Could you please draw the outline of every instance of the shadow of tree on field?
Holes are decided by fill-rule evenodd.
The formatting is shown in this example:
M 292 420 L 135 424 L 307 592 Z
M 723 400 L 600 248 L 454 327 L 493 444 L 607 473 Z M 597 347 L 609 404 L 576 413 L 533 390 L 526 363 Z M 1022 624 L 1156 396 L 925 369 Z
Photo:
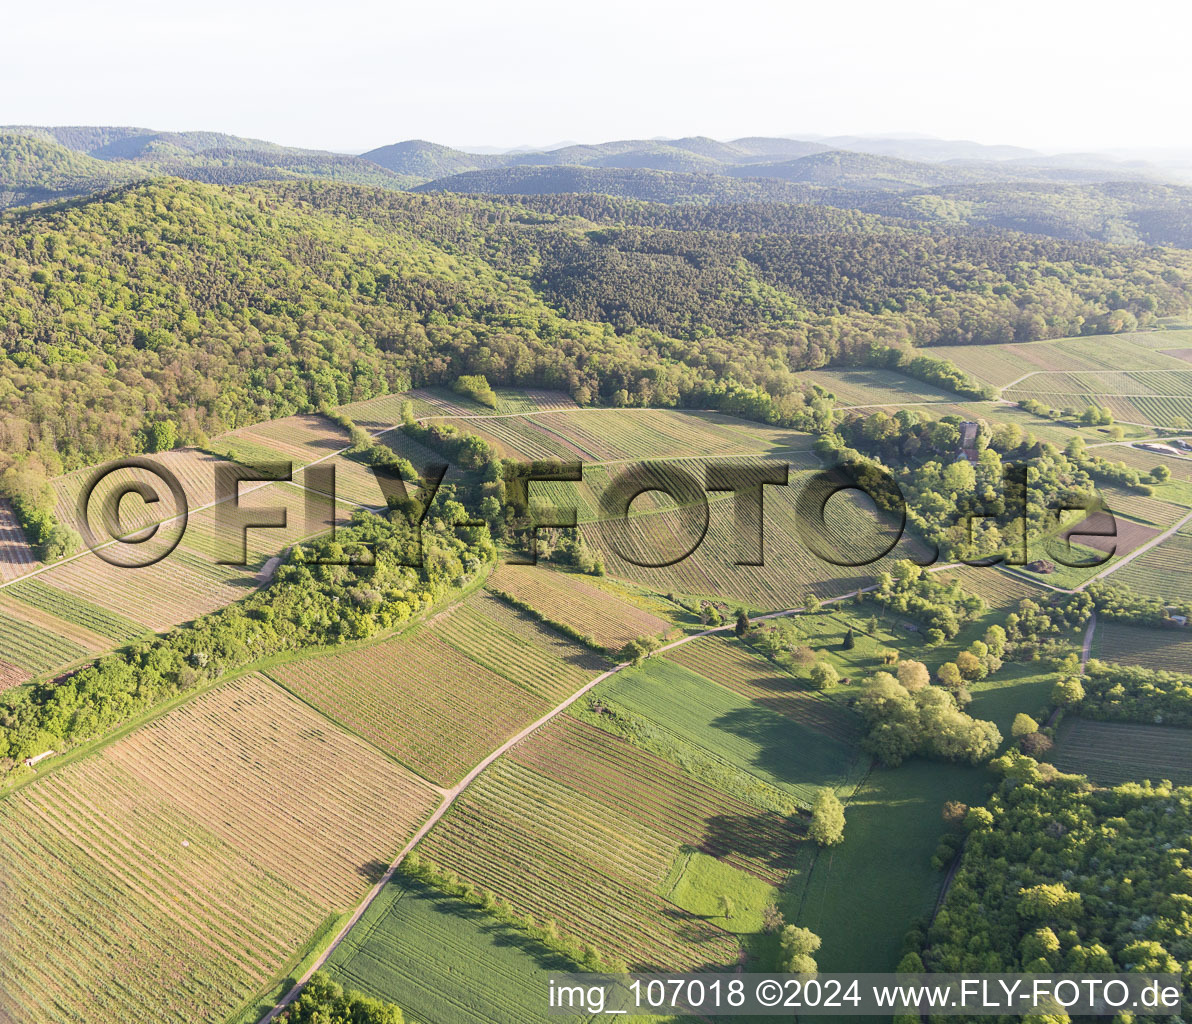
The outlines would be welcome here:
M 370 885 L 374 885 L 380 881 L 388 869 L 388 864 L 379 860 L 372 860 L 357 866 L 357 872 L 368 881 Z
M 786 717 L 760 707 L 734 709 L 711 722 L 713 727 L 749 740 L 758 748 L 751 762 L 781 781 L 797 785 L 829 786 L 838 783 L 842 768 L 837 760 L 840 744 Z
M 739 814 L 716 815 L 708 819 L 701 849 L 707 854 L 722 859 L 736 856 L 753 860 L 770 869 L 784 872 L 794 869 L 799 839 L 806 832 L 802 822 L 796 818 L 786 818 L 774 813 L 764 813 L 756 815 Z

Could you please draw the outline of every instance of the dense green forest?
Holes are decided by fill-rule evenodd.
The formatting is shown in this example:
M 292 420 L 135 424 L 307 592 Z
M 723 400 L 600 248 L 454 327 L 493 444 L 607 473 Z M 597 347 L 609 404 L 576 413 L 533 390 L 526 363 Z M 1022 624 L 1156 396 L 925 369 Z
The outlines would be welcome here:
M 820 208 L 747 210 L 738 226 L 726 210 L 677 209 L 589 196 L 521 203 L 302 182 L 228 188 L 171 179 L 127 186 L 97 199 L 0 214 L 0 352 L 5 362 L 0 451 L 36 453 L 49 468 L 76 466 L 137 449 L 159 421 L 170 420 L 178 444 L 254 421 L 482 372 L 492 384 L 531 384 L 568 390 L 582 403 L 731 407 L 775 422 L 806 423 L 819 399 L 795 372 L 828 364 L 872 361 L 874 351 L 944 342 L 1004 341 L 1126 329 L 1187 308 L 1192 297 L 1192 258 L 1179 252 L 1061 242 L 1013 233 L 963 233 Z
M 1192 789 L 1133 783 L 1099 791 L 1079 777 L 1064 776 L 1019 754 L 998 759 L 1007 779 L 988 807 L 970 812 L 968 841 L 959 871 L 930 930 L 925 959 L 928 969 L 942 971 L 1112 972 L 1121 971 L 1185 972 L 1189 949 L 1188 910 L 1192 873 L 1186 841 L 1192 824 Z

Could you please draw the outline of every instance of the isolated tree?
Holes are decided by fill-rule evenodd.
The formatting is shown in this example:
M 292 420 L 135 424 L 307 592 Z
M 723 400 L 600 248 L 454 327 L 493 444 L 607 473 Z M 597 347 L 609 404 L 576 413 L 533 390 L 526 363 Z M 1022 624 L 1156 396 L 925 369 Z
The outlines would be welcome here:
M 1018 713 L 1014 718 L 1011 729 L 1012 738 L 1019 739 L 1029 734 L 1037 732 L 1039 727 L 1037 722 L 1029 716 L 1024 713 Z
M 747 611 L 743 608 L 739 608 L 736 613 L 736 621 L 734 629 L 735 635 L 739 637 L 743 637 L 749 633 L 751 626 L 749 617 Z
M 817 614 L 822 608 L 822 603 L 818 597 L 813 593 L 808 593 L 805 598 L 803 607 L 806 614 Z
M 949 826 L 958 827 L 963 824 L 969 809 L 967 804 L 959 801 L 949 800 L 944 803 L 942 810 L 942 815 L 943 819 Z
M 805 974 L 817 974 L 818 966 L 812 955 L 821 947 L 821 938 L 807 928 L 787 924 L 780 933 L 779 969 L 790 973 Z
M 822 788 L 817 795 L 812 808 L 812 817 L 807 833 L 819 846 L 831 846 L 841 843 L 844 837 L 845 817 L 843 805 L 830 789 Z
M 1167 483 L 1171 478 L 1171 471 L 1169 467 L 1165 465 L 1159 465 L 1151 470 L 1151 478 L 1158 483 Z
M 969 651 L 962 651 L 957 656 L 955 662 L 956 667 L 963 679 L 972 681 L 982 678 L 986 673 L 985 666 L 979 657 Z
M 1054 749 L 1054 742 L 1045 734 L 1041 732 L 1032 732 L 1020 738 L 1019 745 L 1023 753 L 1036 760 L 1042 760 Z
M 846 632 L 843 638 L 842 645 L 842 650 L 852 650 L 855 646 L 855 637 L 851 626 Z
M 731 896 L 721 893 L 718 897 L 718 905 L 724 918 L 729 919 L 733 917 L 735 910 L 735 903 Z
M 810 680 L 815 689 L 824 690 L 839 682 L 839 674 L 835 667 L 828 662 L 819 661 L 810 669 Z

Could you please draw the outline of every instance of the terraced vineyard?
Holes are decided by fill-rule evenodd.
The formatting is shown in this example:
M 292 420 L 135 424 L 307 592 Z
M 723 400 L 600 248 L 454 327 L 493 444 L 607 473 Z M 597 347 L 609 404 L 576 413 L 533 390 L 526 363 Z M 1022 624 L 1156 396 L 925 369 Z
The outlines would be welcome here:
M 119 644 L 133 640 L 145 632 L 144 628 L 119 615 L 45 583 L 41 577 L 19 581 L 5 589 L 4 595 L 65 622 L 73 624 L 103 639 Z
M 439 638 L 434 629 L 424 627 L 411 634 L 329 655 L 306 658 L 270 670 L 270 675 L 302 698 L 426 778 L 443 785 L 452 785 L 496 746 L 548 711 L 551 703 L 466 657 Z
M 554 703 L 560 702 L 610 666 L 601 657 L 514 609 L 492 594 L 480 592 L 470 596 L 460 605 L 439 617 L 432 624 L 434 635 L 476 663 Z
M 623 958 L 631 967 L 676 969 L 726 968 L 737 960 L 738 943 L 717 928 L 666 903 L 655 891 L 668 872 L 674 852 L 669 840 L 636 821 L 611 815 L 604 804 L 512 761 L 501 760 L 481 776 L 420 845 L 420 851 L 473 885 L 482 887 L 509 901 L 517 912 L 556 921 L 562 933 L 583 937 L 606 957 Z
M 855 742 L 859 737 L 857 716 L 834 702 L 806 688 L 805 684 L 747 649 L 738 641 L 723 637 L 707 637 L 683 645 L 667 653 L 666 658 L 749 699 L 755 704 L 786 716 L 843 743 Z
M 84 656 L 89 652 L 88 648 L 74 641 L 27 620 L 0 612 L 0 686 L 11 686 L 28 678 L 67 664 Z
M 780 790 L 804 806 L 809 806 L 821 786 L 848 791 L 856 783 L 860 766 L 856 749 L 720 686 L 678 664 L 663 658 L 651 658 L 640 667 L 626 670 L 592 690 L 595 699 L 606 698 L 624 706 L 668 732 Z
M 1192 601 L 1192 575 L 1187 572 L 1192 556 L 1192 537 L 1178 533 L 1152 548 L 1115 572 L 1112 578 L 1115 582 L 1123 582 L 1146 595 Z
M 220 1021 L 275 976 L 332 911 L 361 898 L 378 863 L 392 855 L 434 801 L 434 794 L 364 744 L 328 728 L 317 715 L 258 677 L 246 677 L 199 698 L 93 757 L 65 767 L 0 802 L 0 845 L 5 861 L 5 941 L 0 944 L 0 1018 L 52 1024 L 66 1021 L 111 1024 L 148 1019 L 188 1024 L 197 1020 Z
M 1111 786 L 1134 780 L 1170 781 L 1178 785 L 1192 785 L 1192 730 L 1128 723 L 1102 722 L 1073 718 L 1063 724 L 1057 746 L 1051 758 L 1056 767 L 1065 772 L 1088 775 L 1098 785 Z
M 1151 628 L 1108 621 L 1101 617 L 1094 634 L 1092 656 L 1106 661 L 1185 673 L 1192 662 L 1192 630 L 1177 628 Z
M 11 504 L 6 498 L 0 498 L 0 583 L 22 576 L 36 568 L 37 560 L 24 535 Z
M 802 837 L 802 827 L 792 819 L 759 809 L 691 777 L 669 761 L 567 715 L 561 715 L 518 745 L 507 755 L 510 759 L 579 792 L 604 805 L 611 816 L 631 819 L 665 836 L 674 845 L 692 845 L 772 884 L 779 884 L 793 866 L 797 843 Z
M 594 639 L 597 644 L 616 650 L 632 639 L 645 635 L 665 633 L 670 627 L 669 623 L 593 584 L 574 574 L 558 572 L 541 565 L 504 565 L 490 575 L 488 585 L 490 589 L 506 592 L 554 621 L 561 622 Z

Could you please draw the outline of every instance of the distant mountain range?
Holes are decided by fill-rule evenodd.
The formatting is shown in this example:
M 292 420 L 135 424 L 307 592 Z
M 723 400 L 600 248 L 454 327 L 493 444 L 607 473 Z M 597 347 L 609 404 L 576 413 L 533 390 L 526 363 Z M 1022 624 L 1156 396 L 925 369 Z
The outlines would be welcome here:
M 228 186 L 266 180 L 310 178 L 398 190 L 441 191 L 492 195 L 594 193 L 661 203 L 791 203 L 825 205 L 938 224 L 1008 228 L 1068 239 L 1192 247 L 1192 190 L 1180 182 L 1192 180 L 1187 165 L 1130 160 L 1101 154 L 1046 155 L 1024 148 L 935 139 L 850 136 L 810 139 L 747 137 L 724 142 L 705 137 L 613 141 L 592 145 L 570 144 L 547 150 L 480 154 L 421 140 L 406 140 L 358 156 L 297 148 L 215 132 L 164 132 L 128 127 L 64 127 L 0 126 L 0 209 L 82 196 L 147 178 L 173 176 Z

